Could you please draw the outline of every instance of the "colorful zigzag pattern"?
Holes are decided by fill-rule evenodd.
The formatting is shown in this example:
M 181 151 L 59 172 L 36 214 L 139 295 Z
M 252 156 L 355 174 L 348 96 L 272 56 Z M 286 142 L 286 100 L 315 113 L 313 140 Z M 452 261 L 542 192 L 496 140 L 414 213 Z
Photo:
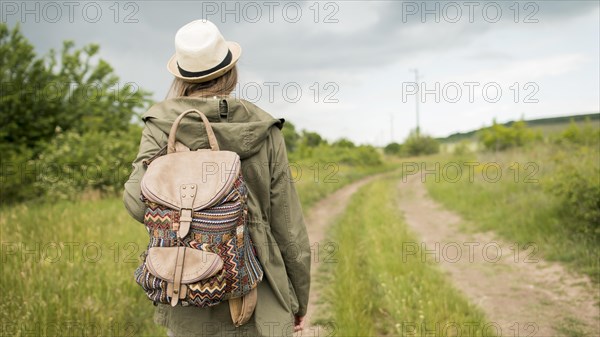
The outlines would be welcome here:
M 183 240 L 184 246 L 218 254 L 223 259 L 223 268 L 216 275 L 192 284 L 188 284 L 186 298 L 180 302 L 184 305 L 194 305 L 200 307 L 209 307 L 229 299 L 243 296 L 256 286 L 262 280 L 263 270 L 257 258 L 247 227 L 247 205 L 248 191 L 240 173 L 230 192 L 213 207 L 193 212 L 193 219 L 189 233 Z M 172 229 L 173 223 L 179 222 L 179 212 L 161 205 L 149 201 L 142 196 L 146 204 L 144 222 L 150 237 L 148 248 L 155 247 L 171 247 L 177 245 L 176 234 Z M 136 282 L 144 289 L 149 299 L 158 303 L 170 304 L 170 297 L 166 295 L 167 282 L 152 275 L 146 267 L 144 255 L 144 261 L 136 270 L 134 274 Z

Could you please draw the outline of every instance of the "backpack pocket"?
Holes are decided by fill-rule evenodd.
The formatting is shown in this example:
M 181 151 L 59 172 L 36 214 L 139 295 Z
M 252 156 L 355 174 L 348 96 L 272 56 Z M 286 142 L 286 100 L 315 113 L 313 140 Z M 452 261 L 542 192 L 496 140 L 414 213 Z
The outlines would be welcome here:
M 175 269 L 177 259 L 179 252 L 184 254 L 180 283 L 183 284 L 188 284 L 197 282 L 215 275 L 223 266 L 223 261 L 217 254 L 195 249 L 187 249 L 184 247 L 153 247 L 148 249 L 148 255 L 146 258 L 146 266 L 151 274 L 172 284 L 175 280 Z

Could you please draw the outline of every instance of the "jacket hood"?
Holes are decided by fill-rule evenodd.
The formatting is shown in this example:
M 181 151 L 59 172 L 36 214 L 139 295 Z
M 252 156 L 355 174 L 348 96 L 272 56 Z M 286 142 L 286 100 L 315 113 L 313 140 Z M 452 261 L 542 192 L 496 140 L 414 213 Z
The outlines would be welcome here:
M 145 123 L 150 123 L 168 135 L 175 119 L 183 112 L 190 109 L 196 109 L 205 114 L 213 129 L 219 144 L 220 149 L 235 152 L 243 159 L 251 156 L 260 150 L 270 132 L 271 127 L 276 126 L 281 129 L 285 119 L 276 119 L 252 103 L 241 99 L 229 97 L 197 98 L 184 97 L 165 100 L 156 104 L 141 116 Z M 176 139 L 192 150 L 203 148 L 209 148 L 205 127 L 197 114 L 188 114 L 179 124 Z

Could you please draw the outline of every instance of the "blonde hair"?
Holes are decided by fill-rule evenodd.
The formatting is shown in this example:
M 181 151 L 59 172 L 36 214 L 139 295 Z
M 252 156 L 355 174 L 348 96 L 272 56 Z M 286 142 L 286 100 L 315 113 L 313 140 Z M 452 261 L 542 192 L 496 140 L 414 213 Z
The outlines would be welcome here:
M 173 81 L 166 97 L 166 99 L 181 97 L 202 97 L 223 96 L 227 96 L 234 90 L 238 80 L 237 66 L 234 66 L 233 68 L 220 77 L 205 82 L 197 83 L 192 83 L 176 78 Z

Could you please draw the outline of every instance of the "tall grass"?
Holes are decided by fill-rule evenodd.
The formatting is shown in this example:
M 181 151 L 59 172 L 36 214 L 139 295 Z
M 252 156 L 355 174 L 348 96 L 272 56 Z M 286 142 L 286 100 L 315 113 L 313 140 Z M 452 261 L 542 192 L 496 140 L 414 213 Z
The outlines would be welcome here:
M 154 308 L 133 279 L 133 272 L 140 262 L 138 258 L 147 245 L 147 234 L 143 226 L 131 219 L 125 210 L 119 197 L 74 202 L 62 201 L 19 205 L 0 208 L 1 271 L 0 280 L 0 320 L 2 324 L 0 336 L 97 336 L 166 336 L 166 331 L 153 323 Z M 391 168 L 384 166 L 365 168 L 342 166 L 325 169 L 322 164 L 311 168 L 305 165 L 300 167 L 302 173 L 294 176 L 303 207 L 307 209 L 319 199 L 350 182 L 368 174 Z
M 9 209 L 3 209 L 0 224 L 2 231 L 2 260 L 0 318 L 3 325 L 3 336 L 75 336 L 92 335 L 113 336 L 164 335 L 164 331 L 152 324 L 153 306 L 140 292 L 132 277 L 133 270 L 137 267 L 139 255 L 145 247 L 147 234 L 143 226 L 130 218 L 119 199 L 70 203 L 66 201 L 42 205 L 22 205 Z
M 413 242 L 417 239 L 407 228 L 397 207 L 397 196 L 398 176 L 379 179 L 365 186 L 353 196 L 346 212 L 332 229 L 331 238 L 338 246 L 335 263 L 325 264 L 328 286 L 324 291 L 327 308 L 320 321 L 335 326 L 337 336 L 368 336 L 379 335 L 412 336 L 432 335 L 439 336 L 468 336 L 468 326 L 476 326 L 470 330 L 478 336 L 484 334 L 489 336 L 491 332 L 484 329 L 486 323 L 483 314 L 450 285 L 442 271 L 435 265 L 423 261 L 415 255 L 403 255 L 401 242 Z
M 578 153 L 573 146 L 566 147 L 553 144 L 537 144 L 533 147 L 513 149 L 505 152 L 472 154 L 470 158 L 446 158 L 440 157 L 430 160 L 429 165 L 433 168 L 434 162 L 438 162 L 442 168 L 449 163 L 478 162 L 470 175 L 467 166 L 462 166 L 462 176 L 454 182 L 454 171 L 450 180 L 443 176 L 436 182 L 433 178 L 427 179 L 427 187 L 433 198 L 441 202 L 448 208 L 458 211 L 469 221 L 465 225 L 467 229 L 479 231 L 493 230 L 506 240 L 517 243 L 523 246 L 533 244 L 537 249 L 537 254 L 551 260 L 564 262 L 575 270 L 587 274 L 596 282 L 600 281 L 600 244 L 597 233 L 585 233 L 577 229 L 585 227 L 577 222 L 575 209 L 565 209 L 563 198 L 556 193 L 556 179 L 564 179 L 568 185 L 576 177 L 575 171 L 590 172 L 589 181 L 598 186 L 600 155 L 597 148 Z M 499 167 L 502 175 L 498 181 L 494 181 L 498 171 Z M 565 167 L 571 167 L 572 171 L 563 172 Z

